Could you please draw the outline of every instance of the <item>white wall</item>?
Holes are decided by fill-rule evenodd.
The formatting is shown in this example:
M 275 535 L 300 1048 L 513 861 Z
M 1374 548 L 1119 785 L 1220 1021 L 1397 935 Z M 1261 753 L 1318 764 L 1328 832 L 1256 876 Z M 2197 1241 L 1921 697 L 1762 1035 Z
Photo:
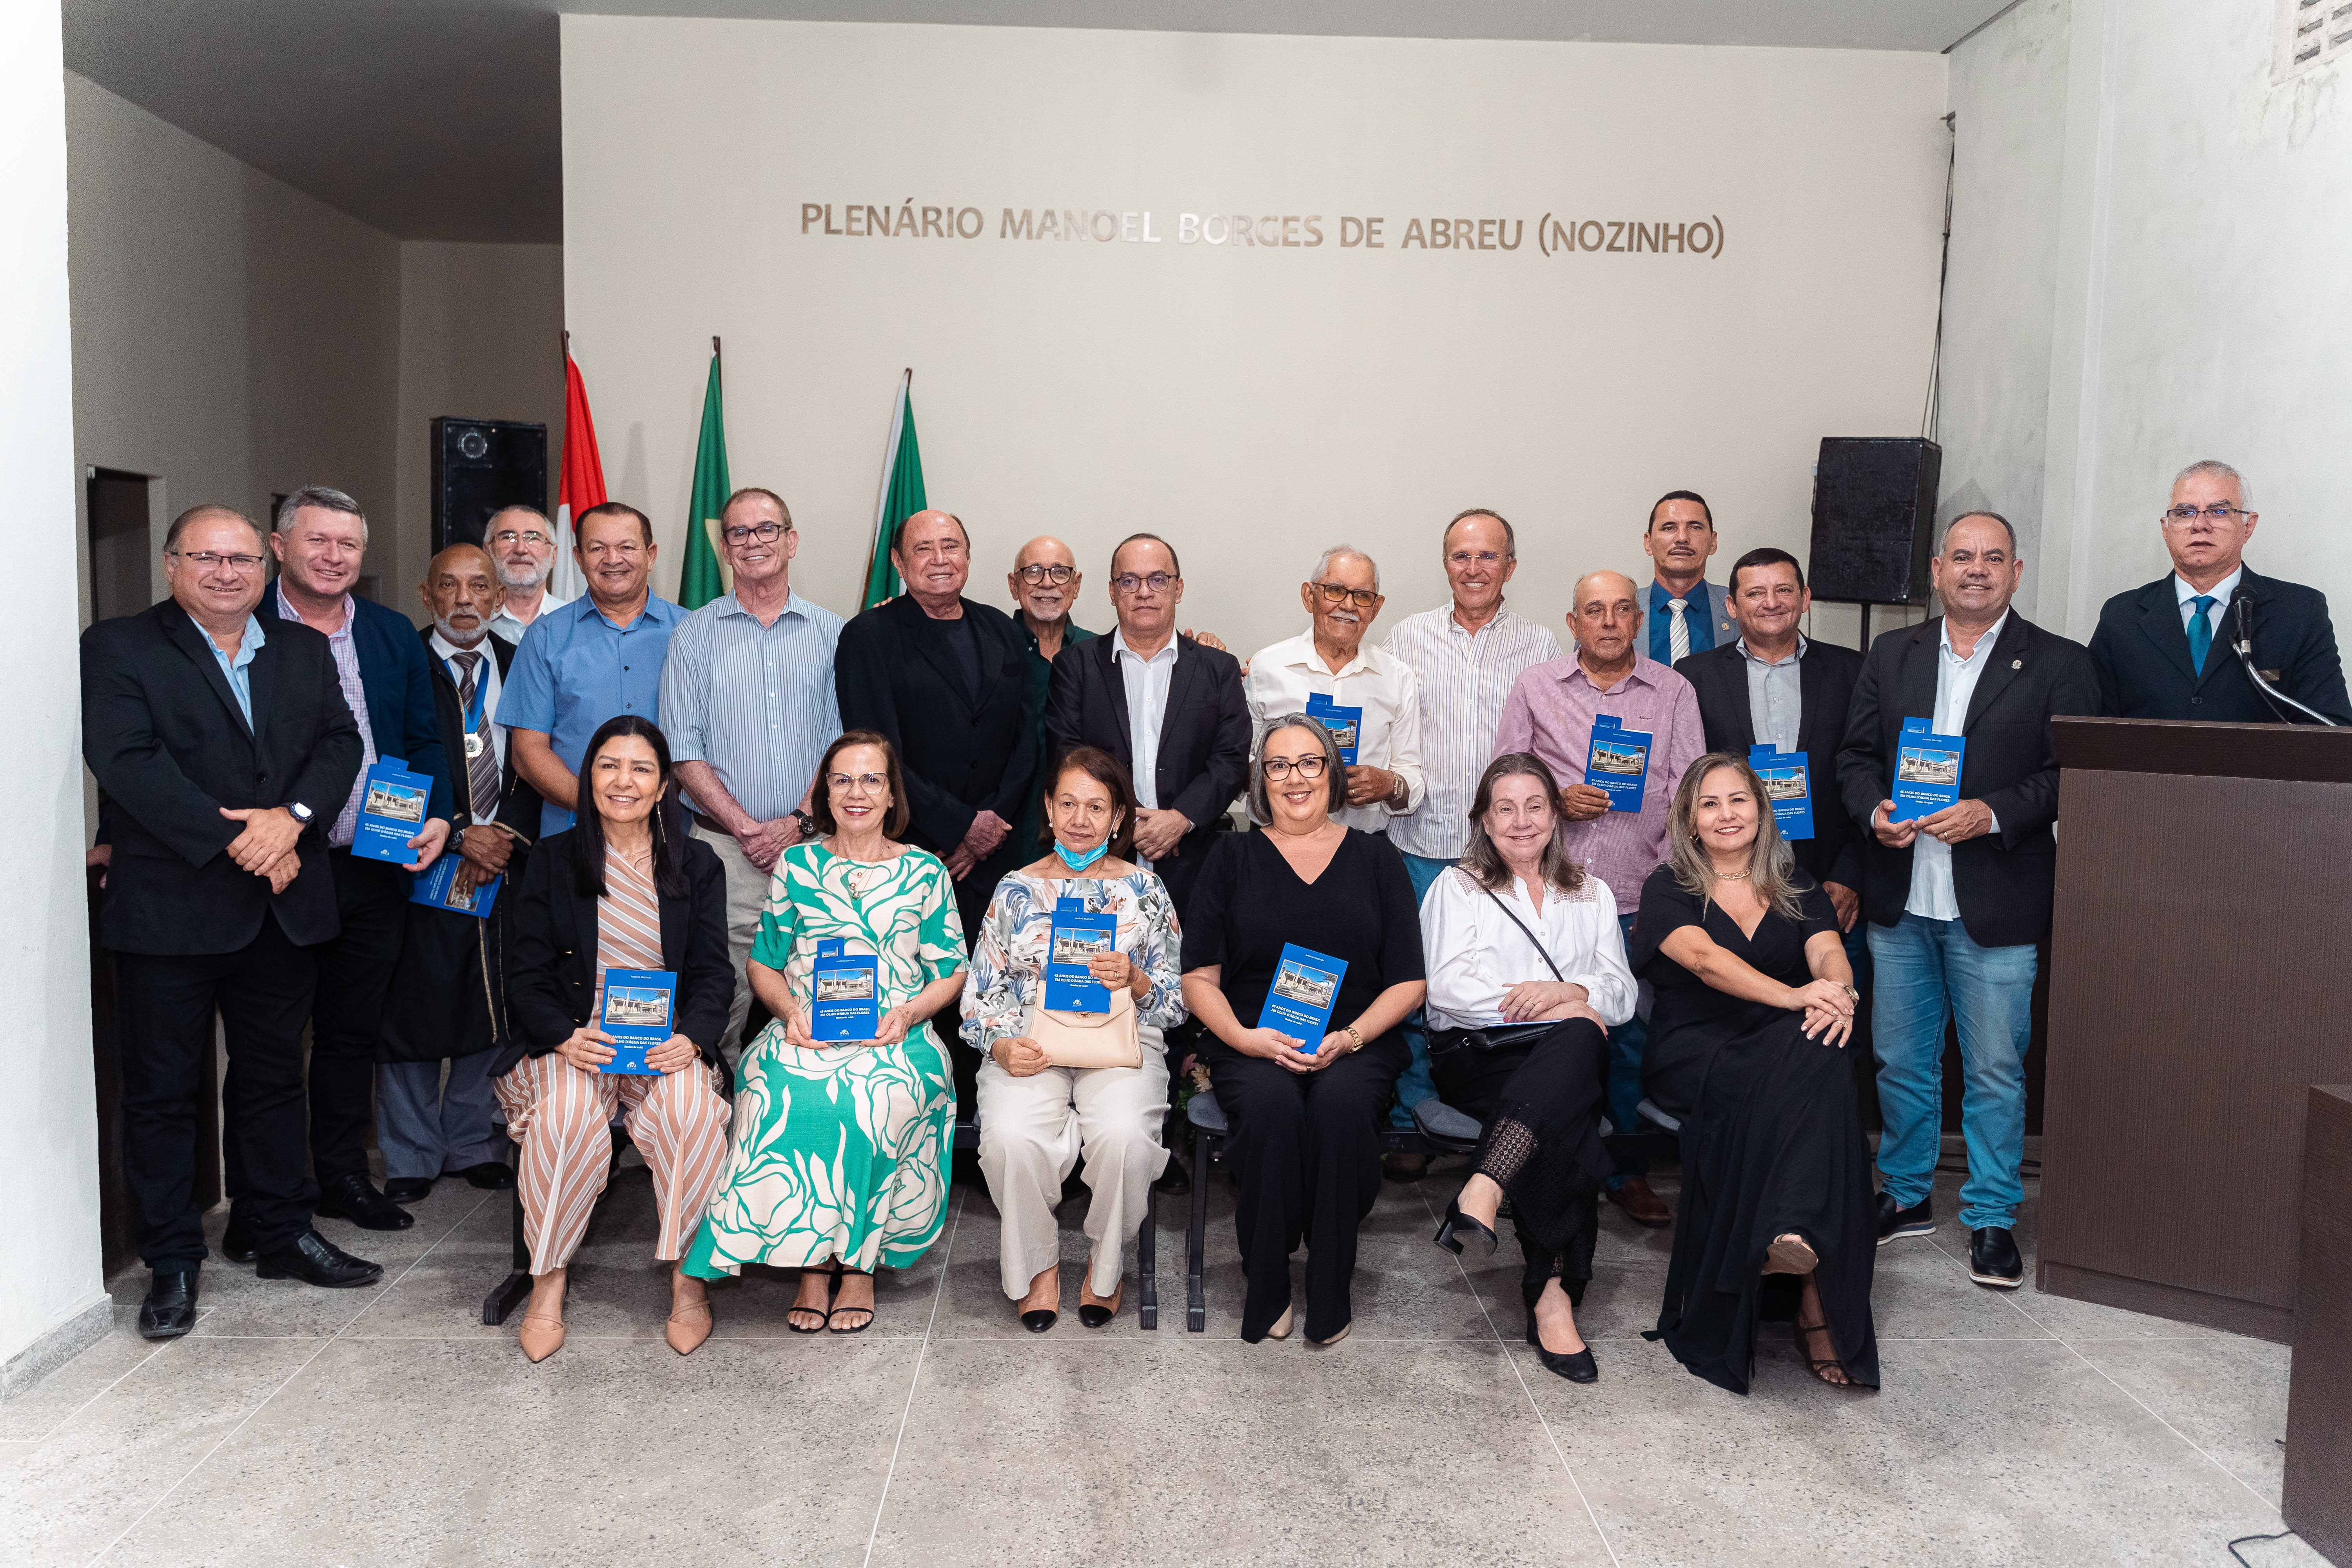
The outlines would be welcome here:
M 67 262 L 68 202 L 59 11 L 53 5 L 0 6 L 0 208 L 10 215 L 8 240 L 0 250 L 0 487 L 9 495 L 11 575 L 47 590 L 21 595 L 12 613 L 10 679 L 0 684 L 0 726 L 9 736 L 20 830 L 0 838 L 0 885 L 9 891 L 0 914 L 0 993 L 12 998 L 12 1024 L 0 1048 L 0 1148 L 8 1151 L 6 1246 L 0 1248 L 0 1391 L 28 1371 L 37 1342 L 102 1322 L 86 908 L 80 858 L 82 804 L 75 605 L 60 585 L 77 576 L 71 342 Z
M 1297 627 L 1297 584 L 1323 544 L 1350 539 L 1381 557 L 1392 617 L 1442 601 L 1438 527 L 1465 505 L 1496 506 L 1520 527 L 1522 608 L 1555 620 L 1580 570 L 1643 565 L 1637 539 L 1654 497 L 1686 486 L 1711 497 L 1729 553 L 1765 542 L 1806 547 L 1812 463 L 1821 436 L 1916 434 L 1932 327 L 1944 165 L 1942 59 L 1884 53 L 565 17 L 566 307 L 614 493 L 650 510 L 667 546 L 656 583 L 672 589 L 710 334 L 726 337 L 732 478 L 784 492 L 803 526 L 797 584 L 838 610 L 855 609 L 894 381 L 911 363 L 930 497 L 965 516 L 977 543 L 976 593 L 995 599 L 1017 544 L 1040 531 L 1069 538 L 1089 574 L 1080 619 L 1104 626 L 1108 545 L 1139 527 L 1170 534 L 1189 563 L 1186 616 L 1246 650 Z M 1722 257 L 1538 255 L 1535 223 L 1545 211 L 1580 217 L 1723 218 Z M 834 239 L 801 231 L 802 203 L 900 203 L 978 207 L 985 239 Z M 1150 209 L 1160 244 L 999 240 L 1002 208 Z M 1178 244 L 1178 213 L 1322 214 L 1323 247 L 1248 248 Z M 1409 217 L 1517 218 L 1523 248 L 1507 254 L 1403 248 Z M 1339 215 L 1383 215 L 1383 248 L 1339 247 Z

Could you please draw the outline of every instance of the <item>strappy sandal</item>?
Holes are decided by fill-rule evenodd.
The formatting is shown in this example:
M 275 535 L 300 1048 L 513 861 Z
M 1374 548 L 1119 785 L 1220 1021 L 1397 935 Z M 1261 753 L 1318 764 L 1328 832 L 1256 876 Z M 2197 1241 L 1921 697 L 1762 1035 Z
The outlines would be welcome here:
M 1792 1234 L 1773 1239 L 1768 1247 L 1765 1274 L 1805 1275 L 1812 1273 L 1819 1267 L 1819 1257 L 1811 1245 L 1801 1237 Z
M 1827 1376 L 1825 1369 L 1832 1369 L 1843 1373 L 1843 1363 L 1838 1357 L 1820 1358 L 1811 1356 L 1807 1336 L 1813 1332 L 1829 1332 L 1826 1319 L 1811 1325 L 1795 1322 L 1796 1345 L 1801 1354 L 1808 1363 L 1814 1376 L 1826 1384 L 1835 1387 L 1856 1387 L 1850 1376 L 1842 1384 Z
M 876 1315 L 874 1307 L 835 1307 L 827 1312 L 827 1331 L 835 1334 L 845 1335 L 862 1332 L 871 1325 Z M 865 1312 L 865 1321 L 848 1328 L 833 1327 L 833 1319 L 850 1312 Z M 854 1275 L 871 1278 L 869 1271 L 848 1270 L 844 1267 L 835 1269 L 835 1289 L 844 1277 Z
M 803 1269 L 803 1276 L 813 1271 L 830 1279 L 826 1293 L 826 1305 L 822 1307 L 796 1305 L 789 1308 L 785 1315 L 785 1326 L 789 1331 L 798 1334 L 817 1334 L 825 1331 L 830 1317 L 829 1310 L 833 1295 L 837 1289 L 842 1266 L 837 1262 L 831 1270 Z M 814 1327 L 803 1327 L 792 1321 L 794 1313 L 814 1315 L 819 1321 Z

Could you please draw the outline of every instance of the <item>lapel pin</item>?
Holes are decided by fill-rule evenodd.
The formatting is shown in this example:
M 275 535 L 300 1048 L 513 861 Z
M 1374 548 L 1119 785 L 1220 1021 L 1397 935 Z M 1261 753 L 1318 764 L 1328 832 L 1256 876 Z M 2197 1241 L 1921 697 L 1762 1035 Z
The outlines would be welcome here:
M 2022 667 L 2022 663 L 2021 659 L 2013 659 L 2011 667 L 2013 670 L 2021 670 Z

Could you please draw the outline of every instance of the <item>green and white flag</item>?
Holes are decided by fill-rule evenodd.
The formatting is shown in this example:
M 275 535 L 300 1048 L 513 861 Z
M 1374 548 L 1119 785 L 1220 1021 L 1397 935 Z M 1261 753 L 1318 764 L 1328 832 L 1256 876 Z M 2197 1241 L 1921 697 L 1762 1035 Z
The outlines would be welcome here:
M 889 553 L 891 536 L 901 521 L 928 506 L 911 401 L 911 371 L 904 372 L 886 447 L 874 534 L 861 608 L 869 608 L 898 595 L 902 586 Z
M 728 593 L 729 584 L 719 544 L 720 513 L 731 490 L 725 444 L 720 359 L 714 339 L 688 508 L 678 602 L 685 609 L 693 610 Z

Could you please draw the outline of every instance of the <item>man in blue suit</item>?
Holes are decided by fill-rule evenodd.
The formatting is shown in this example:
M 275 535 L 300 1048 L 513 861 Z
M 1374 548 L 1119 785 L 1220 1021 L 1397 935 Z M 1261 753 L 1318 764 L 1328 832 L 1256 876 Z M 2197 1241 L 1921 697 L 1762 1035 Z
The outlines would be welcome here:
M 1705 567 L 1720 544 L 1706 501 L 1695 491 L 1675 489 L 1654 503 L 1642 544 L 1654 564 L 1654 577 L 1645 600 L 1650 658 L 1671 667 L 1687 657 L 1733 643 L 1738 633 L 1727 587 L 1704 581 Z
M 2155 582 L 2107 600 L 2089 645 L 2105 715 L 2135 718 L 2232 722 L 2308 721 L 2257 688 L 2234 649 L 2243 626 L 2252 663 L 2273 689 L 2340 723 L 2352 724 L 2352 707 L 2324 594 L 2313 588 L 2261 576 L 2242 564 L 2242 552 L 2258 522 L 2244 479 L 2229 464 L 2209 459 L 2190 465 L 2177 477 L 2160 526 L 2175 571 Z
M 268 542 L 281 573 L 256 611 L 266 629 L 282 623 L 303 623 L 328 639 L 343 696 L 356 719 L 362 744 L 362 765 L 347 798 L 320 805 L 341 932 L 317 947 L 309 1095 L 311 1162 L 320 1192 L 316 1213 L 381 1231 L 406 1228 L 414 1218 L 372 1184 L 365 1150 L 373 1120 L 376 1045 L 387 988 L 400 952 L 411 880 L 400 865 L 354 855 L 352 848 L 368 767 L 392 756 L 433 780 L 429 818 L 411 845 L 419 854 L 404 871 L 420 872 L 436 859 L 447 840 L 451 807 L 447 764 L 438 729 L 430 663 L 408 617 L 353 594 L 367 545 L 367 523 L 357 502 L 343 491 L 308 486 L 285 498 Z M 245 1261 L 253 1243 L 233 1222 L 222 1247 L 233 1260 Z

